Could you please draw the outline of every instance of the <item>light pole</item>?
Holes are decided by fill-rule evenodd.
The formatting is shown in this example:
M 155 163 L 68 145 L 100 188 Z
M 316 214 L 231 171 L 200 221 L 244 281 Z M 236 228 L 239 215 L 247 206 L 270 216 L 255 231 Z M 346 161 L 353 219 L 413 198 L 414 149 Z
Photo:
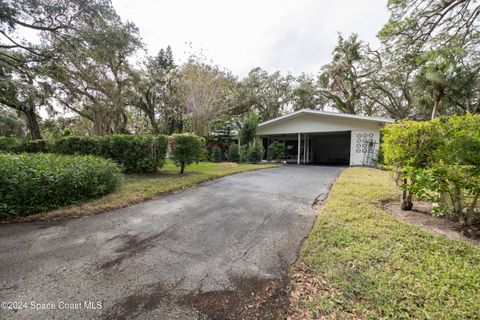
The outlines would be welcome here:
M 232 126 L 232 123 L 230 121 L 226 121 L 225 124 L 225 126 L 227 130 L 227 137 L 226 135 L 227 140 L 227 144 L 231 143 L 230 142 L 230 134 Z

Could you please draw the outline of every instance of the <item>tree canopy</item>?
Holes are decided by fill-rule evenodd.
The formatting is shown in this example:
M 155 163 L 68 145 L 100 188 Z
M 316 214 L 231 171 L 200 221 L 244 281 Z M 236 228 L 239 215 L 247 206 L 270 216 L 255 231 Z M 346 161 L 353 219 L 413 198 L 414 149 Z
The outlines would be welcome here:
M 240 78 L 199 54 L 194 53 L 183 63 L 177 63 L 172 49 L 168 46 L 151 55 L 144 48 L 139 30 L 133 22 L 121 20 L 109 0 L 17 0 L 0 0 L 0 106 L 12 111 L 2 120 L 15 128 L 25 125 L 29 138 L 36 139 L 58 135 L 60 126 L 80 135 L 105 135 L 113 133 L 194 133 L 201 136 L 214 135 L 218 123 L 228 119 L 237 124 L 237 132 L 249 126 L 251 112 L 255 114 L 255 122 L 264 121 L 304 108 L 366 115 L 391 117 L 395 119 L 430 119 L 438 116 L 480 112 L 479 18 L 480 6 L 474 0 L 388 0 L 390 18 L 378 34 L 382 44 L 376 49 L 355 34 L 339 35 L 329 62 L 313 73 L 290 74 L 254 67 L 245 77 Z M 21 137 L 21 130 L 11 129 Z

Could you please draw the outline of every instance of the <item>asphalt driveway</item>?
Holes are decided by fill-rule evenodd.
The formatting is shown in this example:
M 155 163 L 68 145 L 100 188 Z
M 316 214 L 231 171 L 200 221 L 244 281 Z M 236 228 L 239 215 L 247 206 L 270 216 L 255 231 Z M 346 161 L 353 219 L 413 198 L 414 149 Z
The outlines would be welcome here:
M 294 262 L 302 241 L 309 231 L 315 219 L 312 204 L 316 198 L 326 196 L 330 186 L 343 168 L 293 165 L 238 174 L 202 184 L 194 189 L 163 196 L 141 204 L 103 214 L 57 223 L 25 223 L 0 226 L 0 301 L 23 302 L 18 311 L 0 309 L 0 318 L 25 319 L 101 318 L 122 319 L 184 319 L 235 318 L 238 314 L 249 315 L 248 305 L 253 305 L 265 296 L 277 294 L 275 289 L 279 281 L 285 277 L 289 265 Z

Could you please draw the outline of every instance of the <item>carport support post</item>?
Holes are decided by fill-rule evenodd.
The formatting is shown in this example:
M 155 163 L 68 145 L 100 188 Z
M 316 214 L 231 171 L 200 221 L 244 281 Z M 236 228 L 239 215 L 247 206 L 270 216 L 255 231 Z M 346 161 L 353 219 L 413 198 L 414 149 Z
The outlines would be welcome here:
M 307 136 L 305 133 L 304 137 L 304 141 L 303 156 L 303 161 L 304 165 L 306 163 L 306 159 L 307 145 Z
M 309 159 L 311 158 L 309 158 L 310 142 L 310 136 L 307 136 L 306 149 L 306 153 L 307 163 L 309 163 Z
M 297 154 L 297 164 L 300 164 L 300 156 L 301 140 L 301 133 L 298 133 L 298 139 Z

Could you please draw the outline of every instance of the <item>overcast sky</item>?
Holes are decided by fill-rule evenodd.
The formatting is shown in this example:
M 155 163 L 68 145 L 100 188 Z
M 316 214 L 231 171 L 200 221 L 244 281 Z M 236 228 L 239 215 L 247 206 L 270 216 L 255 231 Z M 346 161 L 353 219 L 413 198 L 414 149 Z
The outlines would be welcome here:
M 374 44 L 378 44 L 376 34 L 387 20 L 386 0 L 213 0 L 113 0 L 113 5 L 122 18 L 134 22 L 137 26 L 150 54 L 155 54 L 159 49 L 171 45 L 176 62 L 183 62 L 191 51 L 188 42 L 197 51 L 202 51 L 208 59 L 242 77 L 251 69 L 258 66 L 271 72 L 278 70 L 295 74 L 303 72 L 316 73 L 322 65 L 330 61 L 332 51 L 336 43 L 338 31 L 346 35 L 354 32 L 359 34 L 360 38 Z

